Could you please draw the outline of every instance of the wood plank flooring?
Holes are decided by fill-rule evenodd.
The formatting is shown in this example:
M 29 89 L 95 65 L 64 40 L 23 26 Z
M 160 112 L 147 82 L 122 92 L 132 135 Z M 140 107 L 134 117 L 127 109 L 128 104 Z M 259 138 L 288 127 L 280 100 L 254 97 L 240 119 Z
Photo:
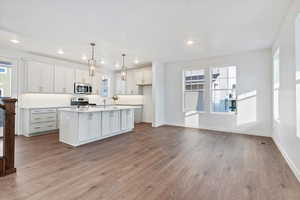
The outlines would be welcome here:
M 171 199 L 184 200 L 300 200 L 300 185 L 297 181 L 276 147 L 270 138 L 223 133 L 168 126 L 157 128 L 153 128 L 148 125 L 138 125 L 133 133 L 125 134 L 77 148 L 73 148 L 59 143 L 57 133 L 29 138 L 17 137 L 16 146 L 16 157 L 17 173 L 0 179 L 0 200 L 18 199 L 23 200 L 98 200 L 102 199 L 109 200 L 167 200 Z
M 0 138 L 0 157 L 3 156 L 3 140 L 4 139 Z

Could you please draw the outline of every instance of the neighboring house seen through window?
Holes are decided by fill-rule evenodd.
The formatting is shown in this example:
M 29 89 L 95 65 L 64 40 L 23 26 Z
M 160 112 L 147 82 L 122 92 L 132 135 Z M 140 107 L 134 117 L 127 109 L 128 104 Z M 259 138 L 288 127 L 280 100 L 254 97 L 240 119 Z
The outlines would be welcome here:
M 198 70 L 184 71 L 184 111 L 187 112 L 191 111 L 202 112 L 204 111 L 204 102 L 205 82 L 205 72 L 206 71 L 203 69 Z
M 224 113 L 236 112 L 236 67 L 234 66 L 229 67 L 212 68 L 211 71 L 211 90 L 212 108 L 212 112 L 226 112 Z

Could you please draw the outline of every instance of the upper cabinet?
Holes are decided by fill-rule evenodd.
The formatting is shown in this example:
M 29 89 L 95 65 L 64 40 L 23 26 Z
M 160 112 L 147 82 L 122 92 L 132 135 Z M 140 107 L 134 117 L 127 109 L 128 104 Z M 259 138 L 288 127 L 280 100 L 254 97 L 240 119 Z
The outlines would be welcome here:
M 54 80 L 55 78 L 54 85 L 54 92 L 57 93 L 73 93 L 74 91 L 75 74 L 75 70 L 72 68 L 63 67 L 59 66 L 56 66 L 54 70 L 55 72 Z
M 89 72 L 90 71 L 86 70 L 77 69 L 76 72 L 76 82 L 84 83 L 88 83 L 91 84 L 91 77 L 89 76 Z
M 109 78 L 104 79 L 102 78 L 110 75 L 100 73 L 96 72 L 94 77 L 90 77 L 88 70 L 81 69 L 77 69 L 60 65 L 56 65 L 35 61 L 25 61 L 24 73 L 24 88 L 21 89 L 26 93 L 46 93 L 69 94 L 74 94 L 74 82 L 86 83 L 91 84 L 92 88 L 92 94 L 96 95 L 100 95 L 102 89 L 104 94 L 109 94 L 110 84 Z
M 143 93 L 142 91 L 142 87 L 146 85 L 151 85 L 152 83 L 152 69 L 151 67 L 148 67 L 144 68 L 128 70 L 127 73 L 127 77 L 126 81 L 122 81 L 120 72 L 116 73 L 116 94 L 121 95 L 139 95 Z
M 27 84 L 26 85 L 26 92 L 43 93 L 52 93 L 53 91 L 54 71 L 54 66 L 50 64 L 40 62 L 32 61 L 27 61 L 26 64 L 26 75 L 25 79 Z
M 97 72 L 96 72 L 94 77 L 91 78 L 92 92 L 92 94 L 99 95 L 100 95 L 100 92 L 102 80 L 102 74 Z
M 126 94 L 136 95 L 139 94 L 139 89 L 137 85 L 136 76 L 136 70 L 130 70 L 129 72 L 128 70 L 126 84 L 125 84 L 126 86 Z
M 135 70 L 135 74 L 136 82 L 137 85 L 151 85 L 152 83 L 152 68 L 150 67 L 145 67 L 147 68 L 143 68 Z
M 121 79 L 121 73 L 116 73 L 115 77 L 116 83 L 115 87 L 116 89 L 116 94 L 121 95 L 127 94 L 126 93 L 126 82 L 122 80 Z
M 152 68 L 148 67 L 147 68 L 143 68 L 143 79 L 142 81 L 144 85 L 151 85 L 152 83 Z

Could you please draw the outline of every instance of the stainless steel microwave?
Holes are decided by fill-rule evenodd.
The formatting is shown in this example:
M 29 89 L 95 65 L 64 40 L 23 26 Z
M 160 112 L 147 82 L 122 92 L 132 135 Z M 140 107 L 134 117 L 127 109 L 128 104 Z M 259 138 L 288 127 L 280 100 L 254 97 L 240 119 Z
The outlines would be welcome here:
M 77 94 L 92 94 L 92 86 L 90 84 L 84 83 L 75 82 L 74 85 L 74 93 Z

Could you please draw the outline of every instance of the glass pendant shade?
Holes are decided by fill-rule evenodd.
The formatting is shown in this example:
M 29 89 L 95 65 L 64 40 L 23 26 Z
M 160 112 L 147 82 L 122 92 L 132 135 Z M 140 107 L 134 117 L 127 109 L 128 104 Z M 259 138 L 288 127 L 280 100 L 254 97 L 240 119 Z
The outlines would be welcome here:
M 123 54 L 122 55 L 122 63 L 121 76 L 121 80 L 126 81 L 127 77 L 127 69 L 125 65 L 125 56 L 127 55 Z
M 88 64 L 89 68 L 89 76 L 95 76 L 96 66 L 96 61 L 94 60 L 89 60 Z
M 95 77 L 96 65 L 96 60 L 94 58 L 94 54 L 95 54 L 94 50 L 95 46 L 95 43 L 91 43 L 90 45 L 92 46 L 92 58 L 88 60 L 89 74 L 89 76 L 93 77 L 94 75 Z
M 127 75 L 126 71 L 122 71 L 121 74 L 121 80 L 126 81 L 126 75 Z

